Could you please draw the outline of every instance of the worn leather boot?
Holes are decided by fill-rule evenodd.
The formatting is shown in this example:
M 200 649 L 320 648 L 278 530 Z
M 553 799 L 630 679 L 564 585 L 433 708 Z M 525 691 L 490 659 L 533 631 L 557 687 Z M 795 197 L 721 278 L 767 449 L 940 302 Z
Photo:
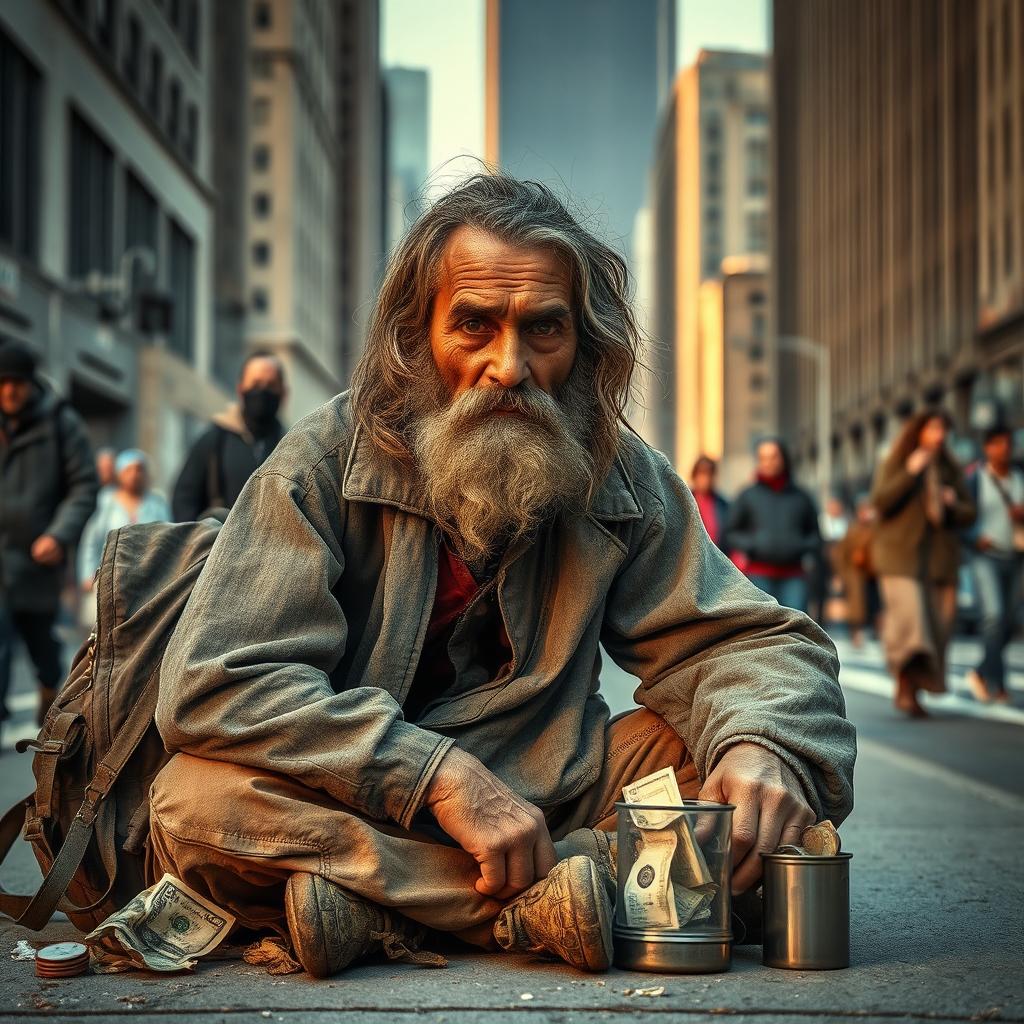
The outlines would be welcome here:
M 497 917 L 494 928 L 494 939 L 505 951 L 542 953 L 557 957 L 583 971 L 604 971 L 610 966 L 612 955 L 612 907 L 599 868 L 590 857 L 579 855 L 559 862 L 545 878 L 508 903 Z
M 590 857 L 596 864 L 610 900 L 614 906 L 617 893 L 616 873 L 617 869 L 617 836 L 614 832 L 587 828 L 582 828 L 573 831 L 554 844 L 558 859 L 563 860 L 573 856 L 582 855 Z
M 445 958 L 419 948 L 427 930 L 398 914 L 384 909 L 316 874 L 295 872 L 288 880 L 285 891 L 285 907 L 288 927 L 297 960 L 310 975 L 320 978 L 338 973 L 360 958 L 382 951 L 389 959 L 404 961 L 424 966 L 447 966 Z

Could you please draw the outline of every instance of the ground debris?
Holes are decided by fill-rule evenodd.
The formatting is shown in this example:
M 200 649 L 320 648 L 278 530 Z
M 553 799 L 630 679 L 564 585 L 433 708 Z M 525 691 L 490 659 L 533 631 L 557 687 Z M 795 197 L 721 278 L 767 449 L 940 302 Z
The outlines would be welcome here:
M 40 1010 L 52 1010 L 57 1008 L 57 1004 L 51 1001 L 45 996 L 39 993 L 32 993 L 29 997 L 30 1001 L 35 1009 Z
M 147 1003 L 147 997 L 140 994 L 130 994 L 117 997 L 117 1002 L 126 1004 L 130 1007 L 133 1007 Z
M 12 960 L 30 962 L 36 960 L 36 950 L 27 940 L 21 939 L 16 944 L 11 951 L 10 956 Z
M 666 994 L 665 986 L 652 986 L 648 987 L 628 988 L 623 990 L 623 995 L 634 997 L 659 997 Z
M 999 1006 L 993 1006 L 980 1011 L 968 1018 L 972 1021 L 985 1021 L 997 1019 L 1001 1016 L 1003 1007 Z
M 278 937 L 266 937 L 255 943 L 245 949 L 243 956 L 244 962 L 257 966 L 263 966 L 269 975 L 277 975 L 297 973 L 304 969 L 293 957 L 282 939 Z

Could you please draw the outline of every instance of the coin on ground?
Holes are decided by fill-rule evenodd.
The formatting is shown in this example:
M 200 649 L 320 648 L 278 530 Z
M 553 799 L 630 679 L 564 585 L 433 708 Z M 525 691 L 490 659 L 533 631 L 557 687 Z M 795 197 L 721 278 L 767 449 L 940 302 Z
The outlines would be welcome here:
M 839 835 L 831 821 L 827 820 L 815 825 L 809 826 L 802 831 L 802 845 L 809 855 L 816 856 L 835 856 L 841 851 L 841 843 Z
M 89 965 L 89 956 L 87 947 L 81 943 L 68 941 L 54 944 L 44 947 L 37 952 L 35 962 L 35 971 L 37 976 L 50 978 L 76 976 L 85 973 Z

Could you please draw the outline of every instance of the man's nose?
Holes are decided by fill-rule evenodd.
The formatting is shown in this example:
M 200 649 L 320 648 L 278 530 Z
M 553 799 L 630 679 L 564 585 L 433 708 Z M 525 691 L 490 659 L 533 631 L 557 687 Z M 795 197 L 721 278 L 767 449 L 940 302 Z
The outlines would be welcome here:
M 511 329 L 502 333 L 495 343 L 494 352 L 488 370 L 488 378 L 492 384 L 512 388 L 529 378 L 530 372 L 525 346 L 520 341 L 517 331 Z

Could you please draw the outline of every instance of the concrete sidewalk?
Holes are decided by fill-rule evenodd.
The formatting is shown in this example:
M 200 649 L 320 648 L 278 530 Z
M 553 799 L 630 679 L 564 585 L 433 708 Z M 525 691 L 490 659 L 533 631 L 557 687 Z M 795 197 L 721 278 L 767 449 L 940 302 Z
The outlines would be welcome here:
M 874 743 L 867 744 L 858 766 L 858 808 L 843 830 L 844 847 L 852 852 L 853 966 L 847 971 L 808 974 L 762 968 L 759 947 L 738 948 L 732 972 L 717 976 L 653 976 L 613 971 L 603 977 L 583 976 L 563 967 L 520 957 L 456 956 L 447 970 L 427 970 L 401 965 L 362 966 L 330 982 L 315 982 L 301 975 L 275 979 L 244 963 L 203 964 L 194 975 L 160 976 L 134 974 L 45 981 L 35 978 L 31 964 L 8 959 L 17 938 L 40 938 L 10 925 L 0 928 L 0 1020 L 39 1016 L 55 1021 L 112 1018 L 319 1021 L 402 1020 L 415 1014 L 432 1021 L 562 1020 L 570 1016 L 623 1020 L 675 1013 L 696 1021 L 727 1016 L 753 1020 L 890 1020 L 896 1018 L 1024 1021 L 1024 901 L 1019 851 L 1024 847 L 1024 799 L 989 788 L 976 792 Z M 29 790 L 28 760 L 5 754 L 0 763 L 7 793 L 14 775 L 20 777 L 20 790 Z M 5 872 L 5 886 L 26 888 L 36 880 L 34 866 L 24 849 L 14 869 Z M 664 984 L 665 995 L 653 999 L 627 995 L 626 989 Z M 56 938 L 75 934 L 67 922 L 50 926 L 45 935 Z

